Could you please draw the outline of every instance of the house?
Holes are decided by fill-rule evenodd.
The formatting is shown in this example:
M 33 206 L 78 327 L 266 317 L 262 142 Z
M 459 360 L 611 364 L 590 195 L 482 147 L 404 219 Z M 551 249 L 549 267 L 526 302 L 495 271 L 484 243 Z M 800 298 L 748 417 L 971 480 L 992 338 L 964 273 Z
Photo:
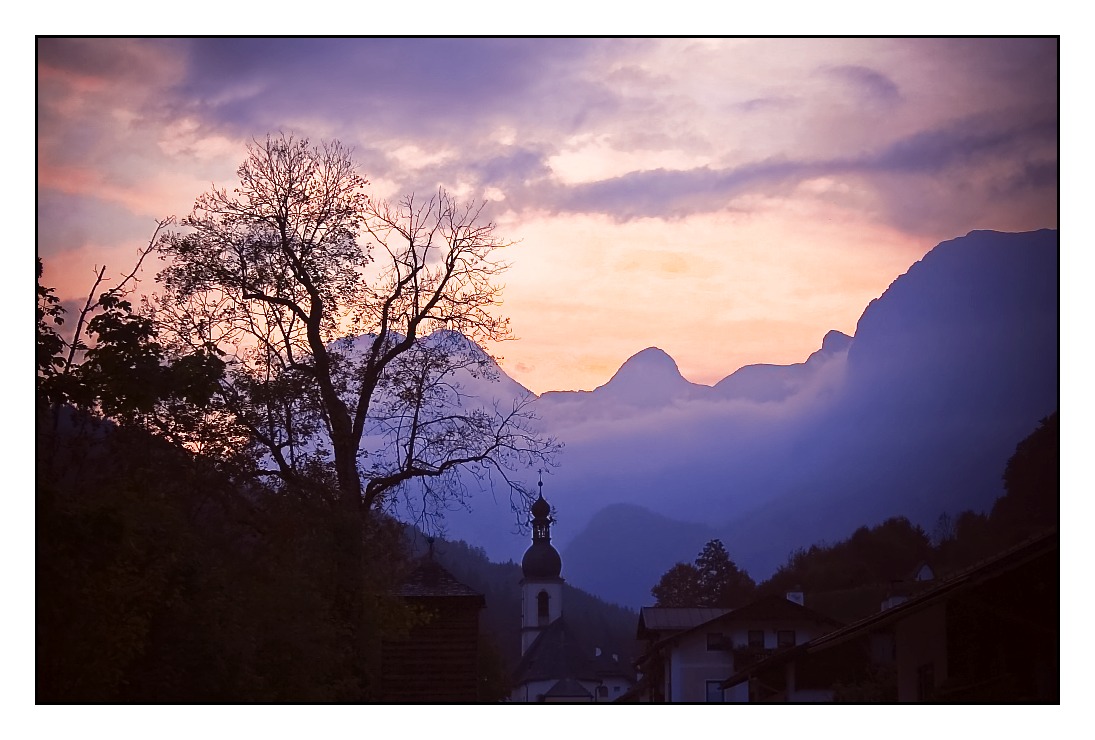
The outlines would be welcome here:
M 641 609 L 637 637 L 648 645 L 638 662 L 644 689 L 638 699 L 654 702 L 742 702 L 749 700 L 747 687 L 732 687 L 728 690 L 722 685 L 726 676 L 775 652 L 792 648 L 839 626 L 837 622 L 804 606 L 800 591 L 783 596 L 775 595 L 762 598 L 736 609 L 677 609 L 645 608 Z
M 410 573 L 399 589 L 399 595 L 424 613 L 426 621 L 412 628 L 404 639 L 384 641 L 381 648 L 381 701 L 389 703 L 439 703 L 474 702 L 478 700 L 479 615 L 486 602 L 484 596 L 457 580 L 435 560 L 431 539 L 429 552 Z
M 550 541 L 551 507 L 542 496 L 542 479 L 539 497 L 532 506 L 532 543 L 523 557 L 521 586 L 522 654 L 514 675 L 514 688 L 510 698 L 515 702 L 609 702 L 627 692 L 635 681 L 630 667 L 620 663 L 618 656 L 605 654 L 598 648 L 588 645 L 568 626 L 563 613 L 563 586 L 561 557 Z
M 919 702 L 1059 702 L 1059 533 L 1056 527 L 942 580 L 899 603 L 884 603 L 880 612 L 735 672 L 721 684 L 730 692 L 746 685 L 752 701 L 838 700 Z

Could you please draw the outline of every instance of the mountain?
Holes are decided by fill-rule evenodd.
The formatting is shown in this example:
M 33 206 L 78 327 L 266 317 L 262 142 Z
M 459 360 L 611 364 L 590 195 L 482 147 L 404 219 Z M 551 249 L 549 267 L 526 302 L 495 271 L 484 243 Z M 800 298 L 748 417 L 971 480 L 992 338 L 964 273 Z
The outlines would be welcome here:
M 689 382 L 681 374 L 675 361 L 664 351 L 655 347 L 649 347 L 632 356 L 622 365 L 608 382 L 590 391 L 552 391 L 542 394 L 539 399 L 538 410 L 554 428 L 587 421 L 594 418 L 615 419 L 631 416 L 637 412 L 708 398 L 712 391 L 711 387 Z
M 842 358 L 847 352 L 853 338 L 833 329 L 824 336 L 821 349 L 810 355 L 806 362 L 784 366 L 761 364 L 745 366 L 717 383 L 714 387 L 715 394 L 725 399 L 740 399 L 760 402 L 783 401 L 801 391 L 821 368 L 832 360 Z
M 673 401 L 695 398 L 709 389 L 705 386 L 691 383 L 682 377 L 675 361 L 661 349 L 651 347 L 641 351 L 627 360 L 608 382 L 594 391 L 607 400 L 624 403 L 641 408 L 662 405 Z
M 669 567 L 665 563 L 692 562 L 707 541 L 718 536 L 717 531 L 707 525 L 677 521 L 632 504 L 616 503 L 605 507 L 595 514 L 586 527 L 570 541 L 562 553 L 565 578 L 571 569 L 578 573 L 585 589 L 611 602 L 623 604 L 643 603 L 620 575 L 632 571 L 661 573 Z M 645 601 L 650 602 L 650 583 L 646 588 Z M 588 569 L 584 564 L 597 562 L 596 569 Z
M 982 231 L 938 245 L 864 310 L 848 352 L 839 403 L 793 432 L 794 474 L 764 506 L 726 526 L 727 535 L 759 561 L 775 565 L 786 553 L 783 537 L 773 540 L 760 533 L 777 528 L 782 532 L 813 533 L 813 539 L 839 537 L 859 524 L 869 524 L 899 513 L 929 528 L 940 513 L 988 509 L 1003 492 L 1001 475 L 1015 444 L 1033 430 L 1040 419 L 1058 409 L 1058 232 L 1045 230 L 1021 235 Z
M 687 382 L 666 353 L 651 347 L 630 358 L 608 382 L 591 392 L 545 393 L 536 403 L 544 428 L 565 444 L 557 467 L 544 473 L 544 494 L 558 511 L 557 537 L 568 582 L 637 606 L 650 602 L 649 589 L 675 561 L 695 557 L 694 543 L 682 554 L 675 527 L 700 526 L 722 538 L 732 558 L 758 580 L 765 578 L 797 547 L 844 538 L 858 527 L 903 514 L 929 530 L 943 511 L 986 510 L 1002 492 L 1001 475 L 1014 446 L 1058 407 L 1058 232 L 1044 230 L 1019 234 L 979 231 L 938 245 L 865 308 L 853 337 L 830 331 L 806 361 L 789 366 L 755 365 L 735 371 L 711 388 Z M 473 497 L 471 513 L 453 512 L 445 519 L 450 535 L 478 544 L 494 559 L 518 559 L 527 542 L 504 498 Z M 671 522 L 661 537 L 634 511 L 605 508 L 624 503 Z M 616 555 L 641 545 L 642 558 Z

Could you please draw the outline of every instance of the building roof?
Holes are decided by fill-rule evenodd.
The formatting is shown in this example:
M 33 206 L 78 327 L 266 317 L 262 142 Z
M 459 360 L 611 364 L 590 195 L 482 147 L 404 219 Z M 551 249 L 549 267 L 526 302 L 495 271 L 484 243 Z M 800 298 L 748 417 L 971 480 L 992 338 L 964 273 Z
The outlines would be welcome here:
M 550 527 L 553 521 L 550 516 L 551 508 L 542 495 L 542 479 L 538 484 L 541 489 L 538 499 L 534 502 L 530 510 L 533 515 L 532 523 L 532 543 L 522 558 L 522 571 L 525 579 L 534 580 L 559 580 L 562 565 L 559 553 L 550 543 Z
M 787 599 L 784 595 L 772 594 L 753 601 L 712 621 L 722 624 L 762 621 L 768 622 L 791 621 L 814 621 L 839 626 L 840 622 L 794 601 Z
M 649 633 L 672 632 L 686 630 L 707 622 L 732 610 L 725 608 L 685 608 L 663 607 L 641 607 L 640 612 L 637 637 L 641 639 L 649 637 Z
M 522 571 L 524 578 L 532 580 L 554 580 L 559 578 L 562 566 L 560 553 L 549 542 L 541 540 L 533 543 L 526 551 L 522 560 Z
M 581 680 L 598 681 L 608 676 L 622 676 L 634 680 L 634 675 L 616 660 L 605 654 L 597 655 L 595 650 L 577 637 L 563 618 L 559 617 L 540 633 L 521 658 L 515 673 L 515 683 L 519 684 L 531 681 L 557 679 L 568 677 Z
M 545 698 L 563 699 L 592 699 L 593 695 L 576 679 L 568 677 L 560 680 L 553 685 L 544 695 Z
M 435 597 L 476 597 L 485 604 L 485 597 L 480 593 L 460 582 L 434 559 L 431 554 L 424 557 L 403 582 L 399 589 L 399 594 L 404 597 L 414 598 Z
M 786 662 L 803 653 L 813 653 L 831 648 L 884 627 L 946 599 L 954 594 L 1021 566 L 1059 547 L 1059 529 L 1052 530 L 1030 538 L 989 558 L 983 560 L 940 582 L 892 608 L 876 613 L 807 642 L 771 656 L 732 675 L 721 684 L 725 688 L 744 682 L 753 674 Z

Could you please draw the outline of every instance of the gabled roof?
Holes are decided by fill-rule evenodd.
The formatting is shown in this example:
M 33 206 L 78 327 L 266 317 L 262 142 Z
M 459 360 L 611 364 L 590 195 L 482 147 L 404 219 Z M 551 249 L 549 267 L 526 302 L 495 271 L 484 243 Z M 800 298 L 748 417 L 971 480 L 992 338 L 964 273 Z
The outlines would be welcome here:
M 711 623 L 728 624 L 750 622 L 810 621 L 839 626 L 840 622 L 798 603 L 792 601 L 781 595 L 773 594 L 758 599 L 715 619 Z
M 757 672 L 786 662 L 803 653 L 814 653 L 831 648 L 880 629 L 948 598 L 954 594 L 1010 571 L 1059 548 L 1059 529 L 1054 529 L 1030 538 L 996 555 L 981 561 L 940 582 L 892 608 L 870 615 L 851 624 L 769 657 L 733 674 L 720 685 L 725 688 L 741 683 Z
M 476 597 L 485 603 L 485 597 L 480 593 L 460 582 L 430 556 L 425 556 L 404 581 L 398 590 L 401 596 L 413 598 L 432 597 Z
M 567 699 L 592 699 L 593 695 L 577 680 L 569 677 L 560 680 L 553 685 L 544 695 L 545 698 Z
M 594 649 L 576 636 L 562 616 L 543 630 L 521 658 L 514 675 L 515 683 L 519 684 L 531 681 L 568 678 L 597 681 L 609 676 L 622 676 L 634 681 L 634 675 L 606 654 L 596 655 Z
M 637 635 L 641 639 L 648 636 L 649 632 L 665 632 L 686 630 L 709 621 L 730 611 L 726 608 L 685 608 L 663 607 L 641 607 Z

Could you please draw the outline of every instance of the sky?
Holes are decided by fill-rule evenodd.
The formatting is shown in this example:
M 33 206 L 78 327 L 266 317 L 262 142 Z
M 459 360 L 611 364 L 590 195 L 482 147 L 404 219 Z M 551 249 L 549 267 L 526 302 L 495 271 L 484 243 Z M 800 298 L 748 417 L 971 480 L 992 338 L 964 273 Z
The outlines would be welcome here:
M 1058 226 L 1058 43 L 1056 39 L 507 39 L 37 39 L 37 243 L 48 283 L 71 305 L 86 297 L 96 265 L 115 275 L 126 273 L 160 217 L 187 215 L 196 197 L 214 185 L 231 187 L 248 142 L 278 132 L 350 145 L 374 196 L 387 199 L 444 188 L 462 199 L 486 200 L 485 213 L 512 242 L 502 308 L 519 340 L 491 348 L 508 374 L 534 392 L 599 387 L 629 357 L 651 345 L 667 351 L 690 381 L 712 385 L 745 364 L 803 362 L 831 328 L 852 334 L 865 306 L 936 244 L 976 229 L 1019 231 Z M 155 288 L 149 273 L 141 288 Z

